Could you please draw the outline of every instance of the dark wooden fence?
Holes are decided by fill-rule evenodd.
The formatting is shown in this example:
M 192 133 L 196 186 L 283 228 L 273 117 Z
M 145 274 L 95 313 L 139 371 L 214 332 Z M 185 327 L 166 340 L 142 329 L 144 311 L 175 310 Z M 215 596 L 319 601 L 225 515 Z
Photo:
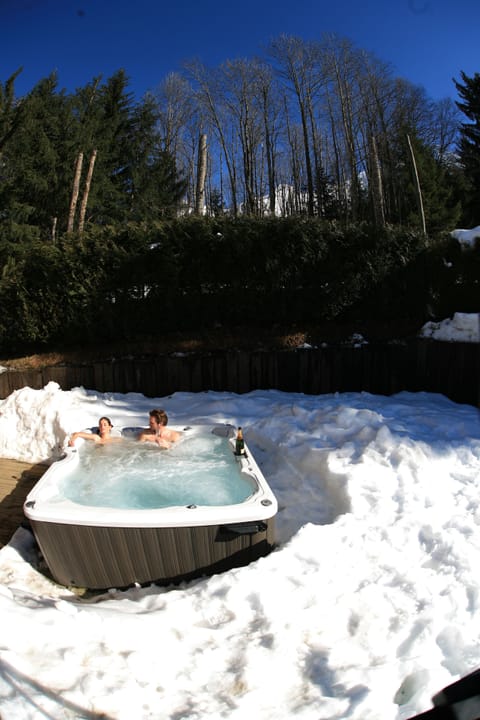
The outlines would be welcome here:
M 339 345 L 310 349 L 253 352 L 233 351 L 204 354 L 174 354 L 143 358 L 125 358 L 82 365 L 56 365 L 33 371 L 8 371 L 0 375 L 0 397 L 4 398 L 17 389 L 27 386 L 36 389 L 42 388 L 50 381 L 56 381 L 64 391 L 79 386 L 103 392 L 138 392 L 150 397 L 162 397 L 180 391 L 198 392 L 207 390 L 243 393 L 258 389 L 273 389 L 310 394 L 355 391 L 367 391 L 375 394 L 390 395 L 404 390 L 440 393 L 457 402 L 480 406 L 480 343 L 451 343 L 417 339 L 412 341 L 384 344 L 367 344 L 356 347 Z

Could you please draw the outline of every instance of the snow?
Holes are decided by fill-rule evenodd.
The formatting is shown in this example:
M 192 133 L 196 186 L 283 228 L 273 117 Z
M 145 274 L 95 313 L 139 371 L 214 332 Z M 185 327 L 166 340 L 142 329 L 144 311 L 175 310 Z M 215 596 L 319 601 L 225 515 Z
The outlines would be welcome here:
M 466 248 L 474 248 L 476 244 L 477 240 L 480 240 L 480 225 L 472 229 L 458 229 L 454 230 L 450 233 L 452 237 L 458 240 L 460 244 Z
M 150 408 L 164 407 L 173 426 L 214 421 L 242 425 L 246 441 L 279 502 L 276 550 L 246 567 L 170 588 L 148 587 L 81 596 L 50 581 L 41 571 L 37 549 L 29 531 L 21 527 L 0 553 L 0 714 L 3 720 L 28 720 L 102 717 L 117 720 L 232 719 L 297 720 L 405 720 L 432 707 L 431 697 L 445 686 L 480 666 L 479 488 L 480 482 L 480 409 L 456 403 L 438 394 L 402 392 L 390 397 L 352 392 L 314 396 L 261 389 L 242 395 L 224 392 L 180 393 L 154 400 L 139 394 L 105 394 L 82 388 L 63 391 L 53 382 L 38 391 L 25 386 L 0 402 L 0 456 L 32 462 L 58 457 L 70 432 L 93 425 L 105 414 L 118 426 L 146 425 Z M 464 322 L 447 323 L 448 339 L 463 339 Z
M 420 329 L 419 337 L 429 337 L 435 340 L 453 342 L 472 342 L 476 343 L 480 342 L 480 314 L 473 313 L 462 313 L 456 312 L 452 318 L 448 318 L 440 322 L 429 321 Z

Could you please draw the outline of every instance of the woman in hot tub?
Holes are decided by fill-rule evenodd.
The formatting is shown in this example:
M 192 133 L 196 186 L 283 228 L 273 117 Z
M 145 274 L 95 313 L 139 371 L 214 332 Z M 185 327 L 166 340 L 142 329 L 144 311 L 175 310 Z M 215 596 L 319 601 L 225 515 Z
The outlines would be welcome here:
M 167 428 L 168 420 L 168 416 L 164 410 L 153 409 L 149 413 L 149 428 L 144 431 L 139 435 L 138 440 L 142 442 L 155 442 L 162 448 L 167 449 L 171 447 L 173 443 L 177 442 L 181 437 L 181 433 L 177 431 Z
M 68 441 L 68 446 L 73 446 L 76 439 L 81 438 L 101 444 L 104 444 L 113 441 L 121 440 L 121 437 L 111 435 L 111 433 L 113 426 L 110 419 L 105 416 L 100 418 L 97 431 L 96 432 L 80 431 L 74 432 L 70 437 Z

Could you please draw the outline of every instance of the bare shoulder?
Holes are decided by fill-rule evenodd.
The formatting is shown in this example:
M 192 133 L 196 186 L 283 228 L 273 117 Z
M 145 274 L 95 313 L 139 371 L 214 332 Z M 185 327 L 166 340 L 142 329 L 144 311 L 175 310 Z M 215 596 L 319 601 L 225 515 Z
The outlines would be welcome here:
M 141 442 L 152 440 L 154 439 L 154 433 L 150 430 L 145 430 L 137 436 L 137 440 Z

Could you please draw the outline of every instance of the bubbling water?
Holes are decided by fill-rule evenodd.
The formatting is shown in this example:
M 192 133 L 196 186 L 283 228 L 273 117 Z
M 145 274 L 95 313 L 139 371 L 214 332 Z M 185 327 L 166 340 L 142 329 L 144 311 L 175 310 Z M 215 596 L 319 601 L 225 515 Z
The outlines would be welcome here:
M 85 443 L 79 454 L 79 462 L 76 468 L 64 478 L 60 489 L 64 497 L 78 504 L 90 506 L 129 509 L 147 509 L 194 505 L 215 506 L 230 505 L 244 502 L 254 492 L 254 483 L 248 475 L 240 472 L 238 464 L 226 439 L 212 434 L 186 437 L 168 450 L 163 450 L 153 443 L 141 443 L 128 439 L 103 445 Z

